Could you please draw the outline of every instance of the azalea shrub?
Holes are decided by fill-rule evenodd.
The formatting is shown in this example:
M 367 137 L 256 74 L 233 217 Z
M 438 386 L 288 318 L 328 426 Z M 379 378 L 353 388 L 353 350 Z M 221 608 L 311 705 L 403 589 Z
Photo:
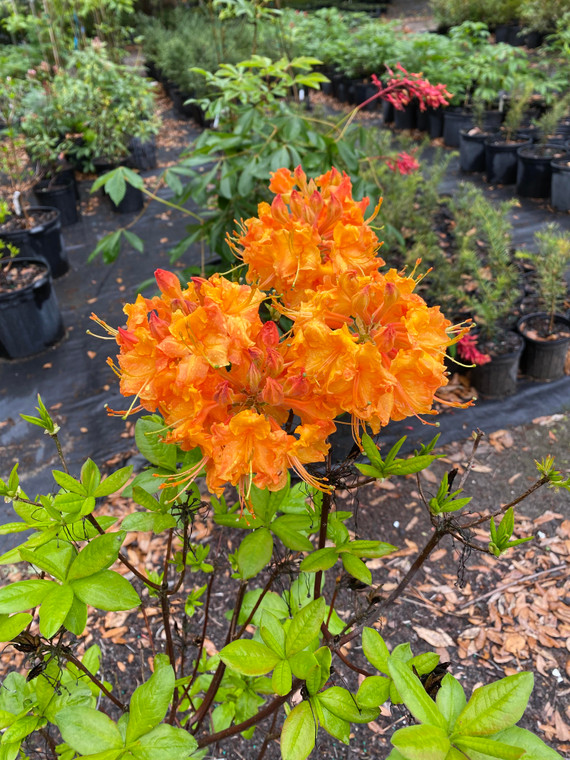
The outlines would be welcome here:
M 445 351 L 467 335 L 468 326 L 454 324 L 415 292 L 420 275 L 388 269 L 382 259 L 367 199 L 354 200 L 349 177 L 333 169 L 312 180 L 300 168 L 275 170 L 270 186 L 274 201 L 260 204 L 257 215 L 243 221 L 227 242 L 246 269 L 245 282 L 234 282 L 219 274 L 182 283 L 174 273 L 156 272 L 158 295 L 126 305 L 126 326 L 115 328 L 93 317 L 119 345 L 115 369 L 123 395 L 134 399 L 123 416 L 138 413 L 134 437 L 149 465 L 132 479 L 132 467 L 124 467 L 103 478 L 97 465 L 88 459 L 78 473 L 69 472 L 59 439 L 60 428 L 39 398 L 36 415 L 23 415 L 55 440 L 61 460 L 52 492 L 31 498 L 21 488 L 16 466 L 0 485 L 0 492 L 13 506 L 18 520 L 2 527 L 3 533 L 31 532 L 22 544 L 3 555 L 1 562 L 29 568 L 29 577 L 0 589 L 0 639 L 24 655 L 24 669 L 7 674 L 0 689 L 1 759 L 14 760 L 40 751 L 52 758 L 167 760 L 205 757 L 211 747 L 238 734 L 261 745 L 258 756 L 263 758 L 273 738 L 279 738 L 282 760 L 305 760 L 323 732 L 349 745 L 352 725 L 375 721 L 384 702 L 405 706 L 409 720 L 392 734 L 390 760 L 552 759 L 561 757 L 530 731 L 518 726 L 532 690 L 533 675 L 524 671 L 478 688 L 470 696 L 435 652 L 412 652 L 409 642 L 394 646 L 378 628 L 382 618 L 446 535 L 470 549 L 498 556 L 530 538 L 514 538 L 516 504 L 540 487 L 570 488 L 549 457 L 539 462 L 536 482 L 510 503 L 469 511 L 470 495 L 446 472 L 434 496 L 424 501 L 429 538 L 394 591 L 382 591 L 387 568 L 370 569 L 367 562 L 390 556 L 397 548 L 379 536 L 363 536 L 337 493 L 389 478 L 417 477 L 437 459 L 436 438 L 409 457 L 400 456 L 403 439 L 382 455 L 376 441 L 389 421 L 434 414 L 438 388 L 446 384 Z M 164 640 L 154 637 L 149 626 L 141 663 L 153 663 L 144 681 L 131 690 L 141 671 L 136 658 L 118 691 L 101 674 L 108 671 L 97 642 L 86 647 L 98 611 L 144 610 L 150 604 L 159 606 Z M 151 530 L 162 560 L 136 565 L 122 547 L 130 535 Z M 353 446 L 341 462 L 331 456 L 331 440 L 342 423 L 351 427 Z M 108 496 L 129 495 L 133 509 L 118 522 L 108 511 Z M 212 599 L 225 573 L 226 621 L 212 619 Z M 192 532 L 197 514 L 212 521 L 217 541 L 199 541 Z M 349 588 L 366 590 L 365 602 L 355 605 L 339 603 Z M 478 543 L 470 529 L 489 523 L 489 543 Z M 230 535 L 236 551 L 223 555 Z

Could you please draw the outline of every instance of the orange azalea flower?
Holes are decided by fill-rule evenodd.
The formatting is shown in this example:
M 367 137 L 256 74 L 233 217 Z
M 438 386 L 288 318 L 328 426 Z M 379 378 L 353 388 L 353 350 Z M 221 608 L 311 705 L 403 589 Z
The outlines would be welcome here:
M 360 428 L 367 425 L 375 434 L 391 420 L 431 413 L 436 390 L 447 383 L 444 361 L 446 349 L 468 330 L 453 328 L 437 307 L 429 307 L 414 291 L 418 280 L 392 270 L 381 272 L 384 262 L 377 254 L 380 243 L 364 216 L 369 200 L 354 201 L 349 177 L 334 169 L 310 181 L 299 167 L 293 172 L 283 168 L 274 173 L 269 187 L 277 194 L 272 204 L 260 203 L 257 218 L 248 219 L 230 244 L 248 265 L 247 284 L 234 283 L 217 274 L 208 279 L 195 278 L 184 288 L 175 275 L 158 269 L 156 276 L 161 296 L 148 299 L 141 296 L 125 307 L 127 326 L 116 331 L 94 318 L 114 336 L 120 348 L 117 370 L 123 395 L 133 395 L 141 408 L 161 413 L 165 423 L 165 438 L 186 450 L 201 448 L 201 462 L 171 479 L 184 488 L 205 467 L 209 490 L 219 495 L 227 483 L 237 486 L 242 504 L 246 504 L 252 484 L 272 490 L 283 488 L 291 467 L 312 486 L 325 490 L 329 487 L 308 472 L 305 465 L 326 459 L 337 416 L 351 414 L 354 439 L 359 442 Z M 283 336 L 274 321 L 262 322 L 259 309 L 267 297 L 278 312 L 292 320 L 292 326 Z M 299 418 L 293 433 L 289 430 L 294 417 Z

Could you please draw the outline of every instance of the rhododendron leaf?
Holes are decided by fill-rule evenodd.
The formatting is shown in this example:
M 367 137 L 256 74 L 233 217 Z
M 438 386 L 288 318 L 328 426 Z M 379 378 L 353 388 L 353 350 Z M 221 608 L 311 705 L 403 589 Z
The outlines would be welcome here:
M 11 640 L 24 630 L 31 621 L 33 619 L 31 613 L 19 613 L 11 616 L 4 614 L 0 614 L 0 642 L 6 642 Z
M 328 710 L 325 706 L 321 704 L 317 698 L 313 701 L 319 705 L 319 709 L 318 716 L 320 724 L 325 731 L 345 744 L 348 745 L 350 741 L 350 723 L 344 720 Z
M 130 750 L 137 760 L 184 760 L 197 749 L 197 741 L 189 732 L 184 729 L 165 724 L 160 724 L 150 732 L 142 736 Z
M 494 735 L 492 738 L 505 744 L 525 750 L 529 758 L 533 760 L 562 760 L 562 756 L 553 749 L 549 747 L 538 737 L 526 729 L 517 726 L 513 726 Z
M 271 530 L 283 543 L 288 548 L 294 551 L 313 551 L 313 546 L 310 540 L 291 525 L 287 519 L 291 517 L 296 518 L 296 515 L 285 515 L 278 518 L 271 523 Z
M 372 583 L 372 576 L 370 571 L 366 566 L 364 562 L 357 557 L 349 553 L 341 553 L 341 557 L 344 568 L 350 575 L 368 586 Z
M 137 512 L 133 512 L 126 516 L 122 522 L 122 528 L 127 531 L 140 531 L 142 532 L 153 531 L 153 533 L 158 534 L 169 528 L 175 527 L 177 523 L 176 518 L 169 514 Z
M 397 547 L 390 544 L 379 541 L 369 540 L 355 540 L 350 542 L 348 547 L 351 554 L 361 558 L 380 558 L 398 550 Z
M 152 464 L 172 472 L 176 471 L 177 453 L 176 445 L 170 444 L 166 444 L 162 439 L 164 435 L 164 423 L 158 416 L 146 416 L 137 420 L 135 427 L 135 442 L 141 454 Z
M 293 618 L 287 631 L 286 640 L 286 652 L 288 658 L 304 649 L 319 635 L 321 625 L 323 621 L 326 607 L 324 598 L 322 596 L 303 607 Z
M 63 488 L 67 491 L 85 496 L 88 495 L 84 485 L 67 473 L 55 470 L 52 470 L 52 475 L 55 481 Z
M 82 601 L 98 609 L 109 611 L 116 611 L 132 609 L 140 604 L 140 599 L 137 593 L 126 578 L 111 570 L 104 569 L 92 575 L 71 581 L 74 594 Z
M 71 608 L 74 599 L 74 595 L 70 586 L 66 584 L 61 585 L 55 584 L 52 589 L 42 602 L 39 612 L 40 621 L 39 628 L 41 635 L 48 639 L 55 635 L 64 622 Z
M 118 491 L 124 486 L 131 475 L 133 470 L 133 466 L 127 466 L 116 471 L 100 482 L 93 494 L 96 498 L 111 495 Z
M 132 497 L 136 503 L 153 512 L 164 512 L 168 505 L 164 505 L 148 492 L 140 486 L 134 486 L 132 489 Z
M 305 760 L 311 753 L 315 745 L 318 728 L 315 722 L 315 718 L 309 702 L 304 701 L 293 708 L 284 723 L 281 734 L 281 752 L 282 760 Z
M 174 671 L 165 655 L 160 655 L 155 658 L 154 665 L 154 672 L 148 680 L 135 689 L 130 701 L 129 710 L 129 719 L 126 734 L 126 742 L 131 743 L 150 731 L 162 721 L 166 715 L 172 699 L 175 682 Z
M 364 475 L 375 478 L 381 479 L 385 478 L 384 471 L 375 466 L 363 464 L 355 463 L 355 467 Z
M 457 718 L 464 708 L 467 702 L 463 688 L 459 681 L 447 672 L 442 681 L 436 697 L 436 703 L 440 712 L 446 720 L 448 733 L 453 731 Z
M 144 243 L 142 239 L 137 235 L 131 231 L 126 229 L 122 230 L 124 236 L 127 241 L 134 249 L 140 253 L 142 253 L 144 249 Z
M 391 739 L 392 743 L 406 760 L 446 760 L 451 745 L 446 733 L 441 728 L 430 725 L 416 725 L 400 729 L 394 733 Z
M 383 676 L 369 676 L 364 679 L 360 686 L 356 695 L 357 702 L 360 706 L 372 708 L 378 707 L 386 702 L 389 696 L 390 686 L 390 678 Z
M 389 672 L 403 702 L 415 718 L 420 722 L 446 729 L 446 720 L 441 714 L 436 704 L 426 692 L 423 685 L 419 679 L 413 672 L 408 664 L 391 658 L 388 663 Z
M 55 585 L 53 581 L 37 579 L 14 582 L 0 589 L 0 614 L 7 614 L 20 612 L 35 607 L 40 604 Z
M 270 532 L 267 528 L 263 527 L 246 535 L 239 547 L 236 554 L 237 563 L 240 575 L 243 580 L 251 578 L 258 574 L 271 560 L 273 549 L 273 539 Z
M 362 646 L 365 657 L 377 670 L 387 675 L 389 674 L 388 663 L 390 653 L 381 635 L 374 629 L 369 627 L 365 627 L 362 632 Z
M 378 709 L 360 706 L 353 695 L 345 688 L 334 686 L 324 691 L 319 693 L 318 698 L 320 703 L 335 715 L 350 722 L 365 723 L 375 720 L 379 713 Z
M 334 547 L 327 547 L 315 551 L 309 555 L 301 562 L 300 569 L 304 572 L 311 572 L 309 573 L 330 569 L 336 562 L 338 558 L 338 550 Z
M 395 461 L 387 467 L 388 474 L 401 476 L 416 473 L 429 467 L 438 456 L 426 455 L 419 455 L 407 460 L 399 459 Z
M 307 651 L 301 651 L 289 657 L 288 660 L 291 666 L 292 671 L 296 678 L 299 678 L 305 680 L 312 668 L 319 664 L 313 652 Z
M 486 757 L 497 758 L 501 760 L 517 760 L 521 757 L 526 754 L 524 749 L 510 746 L 510 745 L 497 742 L 490 738 L 484 737 L 464 736 L 453 740 L 456 747 L 468 753 L 472 750 L 482 754 Z
M 99 469 L 95 463 L 89 458 L 84 463 L 81 469 L 81 482 L 89 496 L 93 496 L 101 480 L 101 474 Z
M 456 735 L 483 736 L 488 736 L 510 727 L 517 723 L 523 714 L 532 690 L 534 681 L 532 673 L 526 672 L 521 672 L 479 688 L 474 691 L 468 703 L 457 719 L 455 729 Z
M 408 436 L 404 436 L 398 440 L 392 447 L 386 456 L 384 460 L 384 465 L 387 466 L 391 464 L 395 460 L 396 456 L 399 452 L 406 440 Z
M 266 610 L 261 617 L 261 623 L 259 630 L 261 636 L 265 644 L 281 658 L 285 658 L 285 631 L 278 619 L 270 612 Z
M 219 653 L 220 658 L 226 665 L 240 673 L 251 676 L 263 675 L 271 671 L 280 660 L 279 656 L 265 645 L 259 642 L 251 640 L 236 640 L 225 646 Z
M 427 652 L 413 657 L 408 663 L 417 674 L 421 676 L 432 672 L 439 662 L 440 656 L 435 653 Z
M 64 741 L 80 755 L 89 755 L 108 750 L 123 748 L 123 740 L 115 723 L 104 713 L 91 707 L 64 707 L 56 716 L 55 721 L 62 735 Z
M 292 685 L 292 673 L 290 663 L 286 660 L 280 660 L 276 665 L 273 671 L 271 683 L 275 693 L 281 696 L 285 696 L 291 691 Z
M 78 636 L 79 636 L 84 632 L 87 621 L 87 605 L 78 598 L 74 596 L 73 602 L 65 619 L 63 624 L 66 629 Z
M 96 573 L 111 566 L 117 559 L 122 544 L 126 536 L 126 531 L 122 530 L 117 532 L 103 534 L 91 540 L 74 559 L 69 569 L 67 576 L 69 581 L 94 575 Z
M 65 579 L 70 565 L 77 553 L 75 547 L 70 543 L 65 543 L 60 540 L 51 540 L 33 550 L 29 549 L 24 545 L 20 547 L 20 555 L 21 559 L 26 561 L 55 577 L 62 582 Z

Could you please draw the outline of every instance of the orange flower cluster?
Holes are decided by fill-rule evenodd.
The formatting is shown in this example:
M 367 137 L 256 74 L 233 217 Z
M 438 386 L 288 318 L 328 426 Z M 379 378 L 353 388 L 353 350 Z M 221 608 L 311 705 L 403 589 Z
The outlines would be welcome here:
M 118 360 L 122 395 L 136 395 L 143 409 L 163 415 L 168 439 L 189 450 L 199 446 L 203 459 L 190 471 L 180 474 L 179 483 L 189 483 L 205 466 L 209 490 L 218 495 L 227 483 L 237 486 L 244 502 L 252 484 L 272 490 L 282 489 L 291 467 L 315 487 L 328 488 L 309 474 L 304 465 L 325 460 L 337 416 L 349 413 L 357 442 L 361 425 L 368 425 L 375 434 L 390 420 L 431 413 L 435 391 L 447 382 L 443 360 L 447 346 L 456 341 L 450 322 L 413 292 L 417 281 L 393 271 L 381 272 L 384 261 L 376 254 L 380 244 L 364 214 L 369 200 L 353 201 L 350 179 L 334 169 L 309 182 L 299 166 L 294 173 L 282 168 L 274 174 L 270 187 L 277 194 L 272 204 L 260 203 L 258 217 L 247 220 L 230 244 L 248 266 L 247 284 L 234 283 L 219 275 L 194 279 L 183 290 L 176 276 L 160 269 L 155 274 L 161 295 L 150 299 L 139 296 L 134 304 L 126 306 L 127 328 L 113 331 L 121 350 Z M 281 313 L 293 326 L 284 333 L 275 321 L 262 321 L 259 310 L 263 300 L 270 300 L 274 315 Z

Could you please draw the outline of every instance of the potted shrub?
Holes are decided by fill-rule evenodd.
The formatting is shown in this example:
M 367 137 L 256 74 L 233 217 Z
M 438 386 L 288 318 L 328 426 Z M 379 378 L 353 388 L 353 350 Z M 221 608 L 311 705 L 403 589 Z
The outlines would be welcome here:
M 514 307 L 519 295 L 519 271 L 510 254 L 510 226 L 506 214 L 513 203 L 506 203 L 497 208 L 487 201 L 479 190 L 473 188 L 465 194 L 463 202 L 467 212 L 456 229 L 456 236 L 460 245 L 457 265 L 461 268 L 464 285 L 460 297 L 464 310 L 471 314 L 477 326 L 475 349 L 486 358 L 486 362 L 471 369 L 471 382 L 483 397 L 496 398 L 512 395 L 516 390 L 519 359 L 523 348 L 523 341 L 520 335 L 511 329 Z M 467 234 L 462 230 L 469 224 L 477 229 L 476 234 Z M 484 241 L 484 248 L 479 244 L 478 240 Z
M 19 359 L 39 353 L 59 340 L 64 334 L 64 328 L 48 265 L 40 260 L 21 256 L 14 246 L 0 241 L 0 270 L 0 357 L 8 359 Z
M 494 135 L 485 139 L 485 150 L 486 180 L 492 184 L 514 184 L 517 176 L 517 152 L 520 147 L 531 144 L 531 138 L 520 136 L 518 132 L 533 91 L 533 84 L 527 81 L 520 80 L 515 86 L 503 124 L 500 130 Z
M 556 139 L 555 134 L 560 120 L 567 114 L 570 107 L 570 93 L 556 102 L 540 119 L 535 122 L 538 129 L 539 139 L 537 143 L 520 147 L 518 151 L 517 166 L 517 193 L 524 197 L 546 198 L 550 196 L 552 171 L 551 160 L 564 158 L 567 153 L 565 148 L 566 136 Z
M 556 380 L 564 375 L 565 362 L 570 342 L 570 319 L 559 312 L 564 306 L 567 293 L 565 274 L 570 264 L 570 240 L 555 223 L 551 223 L 541 232 L 536 233 L 535 237 L 538 247 L 537 253 L 517 251 L 517 257 L 531 262 L 535 268 L 537 287 L 540 301 L 546 310 L 523 316 L 518 323 L 518 328 L 525 340 L 525 346 L 521 362 L 521 368 L 524 374 L 536 380 Z

